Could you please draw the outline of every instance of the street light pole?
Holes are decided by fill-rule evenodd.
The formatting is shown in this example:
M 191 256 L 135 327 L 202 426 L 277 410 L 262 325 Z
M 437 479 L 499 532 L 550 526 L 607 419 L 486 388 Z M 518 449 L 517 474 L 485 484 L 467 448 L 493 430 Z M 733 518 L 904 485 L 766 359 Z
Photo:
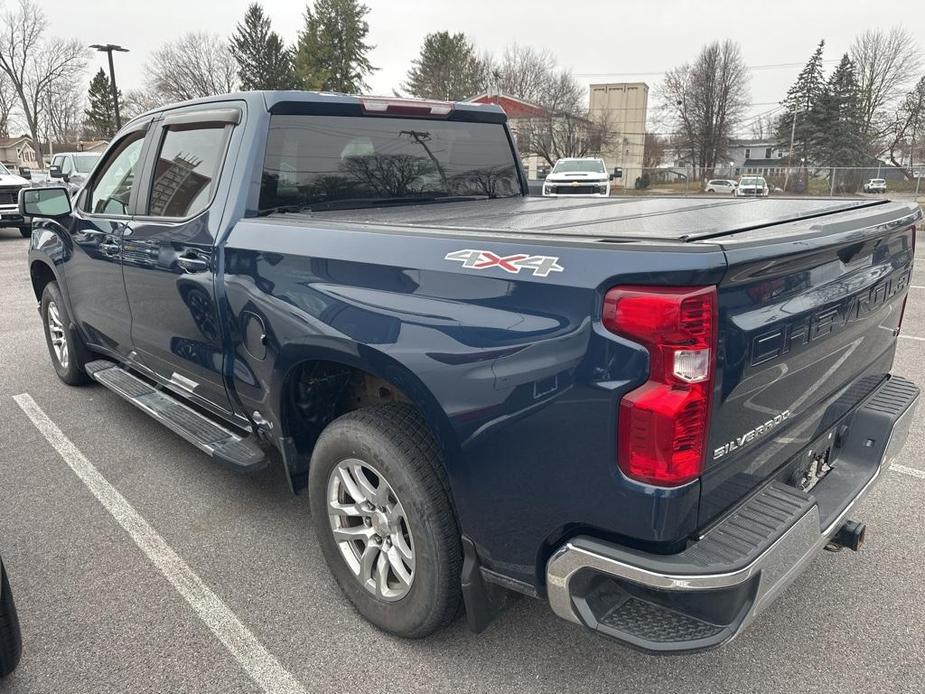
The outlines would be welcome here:
M 113 103 L 115 120 L 116 132 L 121 128 L 121 119 L 119 110 L 118 95 L 114 71 L 113 51 L 122 52 L 128 52 L 128 49 L 122 47 L 114 44 L 94 44 L 89 47 L 98 51 L 107 53 L 109 69 L 111 91 Z

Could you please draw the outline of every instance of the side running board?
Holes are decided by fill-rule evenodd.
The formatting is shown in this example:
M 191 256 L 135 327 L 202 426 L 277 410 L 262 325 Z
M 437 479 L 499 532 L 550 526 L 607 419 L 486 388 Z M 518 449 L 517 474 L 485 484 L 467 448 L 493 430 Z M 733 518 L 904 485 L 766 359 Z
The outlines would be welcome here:
M 217 460 L 243 471 L 257 470 L 267 464 L 266 452 L 250 437 L 239 436 L 165 392 L 157 389 L 114 363 L 106 360 L 98 360 L 86 364 L 85 369 L 90 377 L 131 403 L 201 450 Z

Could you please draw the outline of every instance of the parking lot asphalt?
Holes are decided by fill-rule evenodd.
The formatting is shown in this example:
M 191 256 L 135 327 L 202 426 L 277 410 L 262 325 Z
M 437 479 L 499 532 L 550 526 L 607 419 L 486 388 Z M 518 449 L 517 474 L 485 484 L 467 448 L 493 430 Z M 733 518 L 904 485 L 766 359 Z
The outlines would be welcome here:
M 19 671 L 0 683 L 0 692 L 261 692 L 261 687 L 235 651 L 231 650 L 70 467 L 13 398 L 26 393 L 82 455 L 249 632 L 298 691 L 479 692 L 925 692 L 925 545 L 918 534 L 925 528 L 925 408 L 920 408 L 904 452 L 854 516 L 868 525 L 867 543 L 860 553 L 825 553 L 740 637 L 722 649 L 692 656 L 652 657 L 623 648 L 554 617 L 546 604 L 526 598 L 516 602 L 484 634 L 470 634 L 462 620 L 424 641 L 404 641 L 383 634 L 358 617 L 332 581 L 310 531 L 307 497 L 292 497 L 280 470 L 273 466 L 247 477 L 228 471 L 100 386 L 72 388 L 59 383 L 49 361 L 26 268 L 27 242 L 14 230 L 0 230 L 0 552 L 9 573 L 22 624 L 24 651 Z M 925 350 L 925 251 L 921 242 L 895 372 L 922 384 Z

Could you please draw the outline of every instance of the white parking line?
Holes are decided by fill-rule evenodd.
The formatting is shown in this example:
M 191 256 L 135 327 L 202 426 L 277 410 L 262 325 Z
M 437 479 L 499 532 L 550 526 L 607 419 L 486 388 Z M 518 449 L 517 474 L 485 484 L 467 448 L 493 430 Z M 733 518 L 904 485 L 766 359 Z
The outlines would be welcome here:
M 903 339 L 906 339 L 918 341 L 925 341 L 925 337 L 920 337 L 908 335 L 902 335 L 902 334 L 898 336 Z
M 890 467 L 891 470 L 895 471 L 915 477 L 922 479 L 925 479 L 925 471 L 919 469 L 911 468 L 903 465 L 893 464 Z
M 925 289 L 925 285 L 910 285 L 910 288 L 917 289 Z
M 110 483 L 99 472 L 43 411 L 28 393 L 14 396 L 14 400 L 82 482 L 129 535 L 151 562 L 167 579 L 223 644 L 247 673 L 266 693 L 306 693 L 305 687 L 275 659 L 238 618 Z

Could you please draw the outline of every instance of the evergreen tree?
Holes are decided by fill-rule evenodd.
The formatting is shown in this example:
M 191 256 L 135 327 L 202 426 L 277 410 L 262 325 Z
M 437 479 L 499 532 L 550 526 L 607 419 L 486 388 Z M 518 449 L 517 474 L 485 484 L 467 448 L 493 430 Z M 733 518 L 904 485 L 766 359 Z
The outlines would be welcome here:
M 365 17 L 370 8 L 356 0 L 316 0 L 314 6 L 306 5 L 304 27 L 298 38 L 295 60 L 296 76 L 303 89 L 332 91 L 347 93 L 358 93 L 368 88 L 364 79 L 376 69 L 370 63 L 366 55 L 373 47 L 364 42 L 369 31 Z
M 242 22 L 238 24 L 230 42 L 230 49 L 238 65 L 238 76 L 243 90 L 257 90 L 292 89 L 295 85 L 291 50 L 285 46 L 280 36 L 271 29 L 271 23 L 258 2 L 253 2 L 248 8 Z
M 851 167 L 864 164 L 866 159 L 864 152 L 863 121 L 859 87 L 854 64 L 846 53 L 826 84 L 824 89 L 810 113 L 808 118 L 810 133 L 809 153 L 815 164 L 833 167 L 831 175 L 835 175 L 834 167 Z M 842 174 L 837 180 L 836 190 L 842 187 L 852 188 L 857 182 Z
M 779 118 L 776 138 L 781 149 L 789 152 L 792 133 L 794 146 L 793 157 L 795 161 L 808 159 L 811 129 L 808 119 L 808 115 L 825 89 L 826 83 L 822 68 L 825 40 L 821 40 L 813 54 L 798 76 L 796 81 L 788 91 L 782 104 L 786 109 L 785 113 Z M 794 117 L 796 122 L 794 127 Z
M 115 114 L 110 81 L 104 70 L 100 68 L 91 81 L 88 93 L 89 108 L 85 110 L 84 131 L 86 137 L 100 139 L 109 139 L 115 134 L 116 130 Z M 121 90 L 117 93 L 121 107 L 123 104 Z
M 413 61 L 403 88 L 415 97 L 455 101 L 463 100 L 478 94 L 487 86 L 487 69 L 483 61 L 479 59 L 473 46 L 462 33 L 451 34 L 445 31 L 428 34 L 425 38 L 419 57 Z

